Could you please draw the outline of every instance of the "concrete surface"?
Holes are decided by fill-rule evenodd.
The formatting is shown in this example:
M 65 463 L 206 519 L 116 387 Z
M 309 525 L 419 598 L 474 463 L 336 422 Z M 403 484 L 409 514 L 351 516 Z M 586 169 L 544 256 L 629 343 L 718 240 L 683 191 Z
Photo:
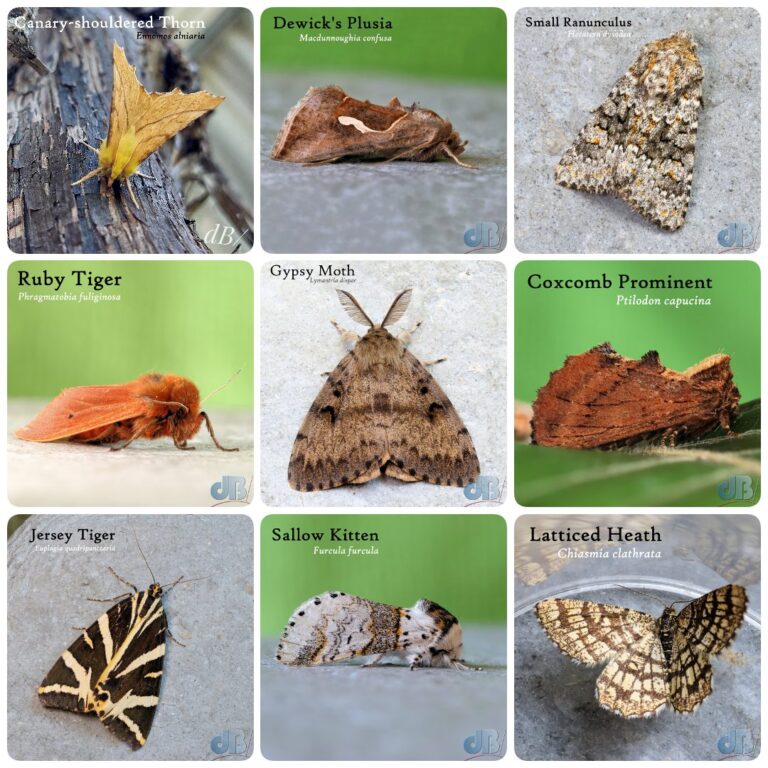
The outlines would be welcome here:
M 481 729 L 497 731 L 501 754 L 506 753 L 506 633 L 503 627 L 464 626 L 464 655 L 467 663 L 482 669 L 462 672 L 448 669 L 419 669 L 411 671 L 397 656 L 385 658 L 378 667 L 364 669 L 353 663 L 303 668 L 283 666 L 273 659 L 278 638 L 262 638 L 261 699 L 261 751 L 265 757 L 275 760 L 462 760 L 471 757 L 464 749 L 464 741 Z
M 760 214 L 760 24 L 758 11 L 747 8 L 641 8 L 523 8 L 515 16 L 515 244 L 524 253 L 715 253 L 724 250 L 717 241 L 718 233 L 732 223 L 742 223 L 759 236 Z M 704 68 L 703 105 L 699 117 L 691 197 L 685 225 L 674 233 L 665 232 L 636 213 L 621 199 L 580 192 L 555 185 L 554 167 L 591 116 L 646 43 L 681 30 L 691 32 L 698 44 L 698 54 Z M 548 18 L 554 15 L 576 19 L 618 18 L 632 20 L 632 28 L 576 29 L 572 38 L 567 28 L 525 28 L 525 17 Z
M 390 478 L 378 478 L 366 484 L 310 493 L 295 492 L 287 483 L 287 468 L 295 436 L 309 408 L 325 380 L 321 373 L 332 371 L 347 350 L 329 320 L 334 319 L 346 328 L 364 334 L 366 329 L 350 319 L 338 301 L 335 288 L 351 291 L 374 321 L 379 323 L 396 295 L 409 285 L 415 289 L 406 315 L 393 329 L 412 328 L 419 319 L 423 321 L 409 348 L 422 361 L 446 356 L 448 360 L 432 367 L 431 372 L 451 400 L 473 438 L 483 475 L 497 478 L 501 487 L 506 477 L 506 272 L 500 262 L 417 261 L 377 262 L 334 262 L 338 267 L 351 263 L 355 272 L 354 281 L 313 283 L 305 279 L 292 281 L 270 276 L 271 262 L 264 266 L 261 279 L 261 462 L 262 501 L 274 506 L 464 506 L 470 503 L 459 488 L 420 483 L 406 483 Z M 320 262 L 285 262 L 278 262 L 283 269 L 314 267 L 316 276 Z
M 718 741 L 735 730 L 745 733 L 745 744 L 760 742 L 760 626 L 753 613 L 748 613 L 730 646 L 712 659 L 713 673 L 713 692 L 694 713 L 682 716 L 667 708 L 656 717 L 627 720 L 602 709 L 595 699 L 595 682 L 605 665 L 589 667 L 575 663 L 555 646 L 540 626 L 530 604 L 515 618 L 515 752 L 520 759 L 533 760 L 715 760 L 733 756 L 719 752 Z M 568 596 L 636 608 L 659 617 L 664 607 L 650 598 L 613 588 L 588 590 Z M 680 598 L 679 594 L 656 591 L 657 595 L 667 603 Z
M 253 731 L 253 524 L 246 515 L 210 515 L 50 515 L 29 517 L 11 538 L 8 548 L 8 687 L 8 751 L 15 760 L 83 760 L 212 759 L 211 740 L 225 731 Z M 133 529 L 150 566 L 161 584 L 167 585 L 180 576 L 205 579 L 177 586 L 163 597 L 170 630 L 184 648 L 168 639 L 159 703 L 147 744 L 137 752 L 111 734 L 96 718 L 41 706 L 35 691 L 60 654 L 78 637 L 76 627 L 90 626 L 110 605 L 90 602 L 86 598 L 111 598 L 127 590 L 106 569 L 111 565 L 119 575 L 144 590 L 152 580 L 137 547 Z M 51 542 L 29 543 L 32 527 L 44 532 L 75 531 L 80 528 L 117 532 L 113 551 L 36 551 Z
M 502 86 L 460 84 L 318 72 L 295 74 L 263 74 L 261 92 L 261 244 L 270 253 L 465 253 L 471 249 L 464 243 L 464 231 L 480 222 L 494 222 L 506 237 L 506 89 Z M 269 159 L 270 151 L 288 112 L 312 86 L 320 87 L 333 84 L 341 86 L 350 97 L 385 105 L 395 95 L 406 105 L 417 102 L 448 120 L 468 144 L 460 159 L 478 168 L 472 171 L 450 162 L 337 163 L 314 167 Z
M 212 506 L 219 503 L 211 496 L 211 486 L 226 476 L 244 477 L 246 487 L 253 482 L 253 414 L 249 411 L 208 411 L 219 442 L 226 447 L 240 447 L 238 452 L 225 452 L 215 448 L 204 424 L 190 444 L 195 446 L 195 451 L 182 451 L 175 448 L 171 439 L 139 440 L 123 450 L 115 452 L 108 447 L 61 442 L 45 443 L 28 442 L 15 437 L 14 432 L 33 418 L 47 402 L 43 400 L 13 400 L 8 405 L 8 499 L 16 506 Z M 229 501 L 222 506 L 244 506 L 242 501 Z

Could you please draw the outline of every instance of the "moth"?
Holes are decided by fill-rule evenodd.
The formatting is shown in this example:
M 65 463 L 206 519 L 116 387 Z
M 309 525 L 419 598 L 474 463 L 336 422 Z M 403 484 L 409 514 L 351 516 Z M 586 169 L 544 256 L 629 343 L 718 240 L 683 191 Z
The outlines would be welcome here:
M 383 474 L 407 482 L 422 481 L 434 484 L 462 487 L 475 480 L 480 470 L 471 436 L 449 399 L 422 363 L 407 350 L 408 332 L 395 339 L 386 328 L 402 318 L 411 299 L 412 289 L 406 289 L 397 296 L 380 324 L 374 324 L 354 297 L 346 291 L 337 290 L 341 304 L 352 319 L 370 328 L 363 338 L 334 325 L 345 340 L 353 340 L 355 345 L 330 374 L 309 410 L 294 441 L 288 469 L 288 480 L 291 487 L 300 491 L 322 490 L 349 484 L 362 484 Z
M 218 442 L 207 414 L 200 410 L 201 402 L 198 389 L 193 382 L 178 375 L 150 373 L 124 384 L 97 386 L 82 386 L 65 389 L 48 404 L 30 423 L 16 431 L 16 436 L 27 441 L 48 442 L 63 439 L 75 442 L 111 445 L 111 450 L 121 450 L 139 438 L 154 439 L 170 436 L 178 450 L 195 450 L 186 443 L 198 432 L 203 421 L 216 447 L 224 451 L 237 451 L 239 448 L 225 448 Z
M 597 680 L 596 695 L 602 707 L 624 718 L 651 717 L 669 705 L 679 713 L 692 713 L 712 691 L 712 670 L 709 657 L 717 654 L 730 643 L 741 623 L 747 606 L 747 592 L 739 585 L 726 585 L 693 600 L 678 615 L 673 607 L 667 606 L 658 620 L 643 612 L 618 606 L 573 599 L 548 599 L 537 603 L 535 610 L 543 629 L 560 650 L 576 661 L 591 666 L 608 662 Z
M 375 656 L 366 666 L 374 666 L 387 654 L 396 654 L 406 659 L 412 671 L 417 667 L 445 667 L 457 670 L 468 670 L 459 657 L 462 650 L 462 629 L 456 617 L 432 601 L 421 599 L 411 608 L 401 608 L 372 601 L 342 592 L 327 592 L 309 599 L 298 607 L 291 617 L 278 645 L 275 657 L 280 663 L 291 666 L 312 666 L 349 660 L 359 656 Z
M 73 183 L 72 187 L 97 176 L 106 176 L 110 187 L 118 180 L 124 180 L 134 204 L 138 209 L 138 203 L 130 182 L 132 174 L 151 179 L 137 170 L 140 163 L 193 121 L 217 107 L 225 99 L 203 91 L 185 95 L 177 88 L 167 93 L 149 93 L 139 81 L 134 66 L 129 65 L 124 50 L 114 41 L 113 46 L 113 86 L 108 135 L 97 149 L 82 141 L 83 145 L 98 155 L 98 167 Z
M 727 434 L 732 434 L 731 425 L 737 414 L 740 394 L 734 383 L 728 354 L 715 354 L 679 373 L 663 366 L 656 351 L 649 351 L 639 361 L 621 357 L 607 342 L 579 355 L 567 357 L 562 368 L 552 373 L 546 385 L 539 390 L 533 406 L 532 442 L 540 445 L 573 448 L 613 448 L 661 438 L 661 442 L 673 445 L 678 436 L 693 438 L 700 436 L 720 425 Z
M 385 107 L 349 97 L 339 86 L 311 87 L 302 99 L 290 110 L 278 135 L 271 153 L 271 159 L 315 165 L 342 161 L 405 160 L 430 162 L 445 156 L 462 167 L 474 168 L 458 159 L 467 144 L 446 120 L 433 111 L 414 104 L 410 107 L 404 106 L 394 97 Z
M 167 622 L 162 602 L 163 588 L 152 576 L 153 583 L 142 592 L 110 569 L 113 575 L 133 590 L 102 615 L 75 640 L 56 662 L 37 689 L 38 697 L 44 706 L 86 714 L 95 714 L 113 734 L 136 750 L 145 745 L 150 732 L 158 702 L 166 648 Z M 170 586 L 168 591 L 182 581 L 180 577 Z
M 704 71 L 697 54 L 697 44 L 691 35 L 682 31 L 669 37 L 653 41 L 645 45 L 626 73 L 617 82 L 606 99 L 597 107 L 573 144 L 565 153 L 555 169 L 555 181 L 559 185 L 596 194 L 613 194 L 621 198 L 648 220 L 665 230 L 674 231 L 684 224 L 690 196 L 702 85 Z

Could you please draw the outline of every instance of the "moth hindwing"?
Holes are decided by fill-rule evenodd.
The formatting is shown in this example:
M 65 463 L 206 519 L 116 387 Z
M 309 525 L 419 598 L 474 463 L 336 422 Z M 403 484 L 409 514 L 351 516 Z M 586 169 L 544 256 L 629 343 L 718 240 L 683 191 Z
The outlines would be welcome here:
M 87 714 L 95 713 L 111 732 L 135 749 L 143 747 L 149 734 L 158 702 L 165 653 L 167 624 L 162 601 L 163 590 L 159 583 L 153 583 L 145 590 L 139 591 L 134 587 L 132 593 L 115 604 L 82 633 L 58 659 L 38 688 L 38 696 L 45 706 Z
M 329 375 L 305 417 L 294 442 L 288 469 L 288 482 L 296 491 L 309 492 L 365 483 L 383 475 L 405 482 L 421 481 L 437 485 L 463 487 L 477 479 L 480 468 L 472 438 L 449 398 L 422 362 L 407 350 L 409 331 L 394 337 L 386 328 L 402 319 L 407 309 L 412 291 L 407 288 L 396 297 L 380 324 L 375 324 L 354 297 L 346 291 L 338 291 L 340 302 L 351 319 L 369 328 L 363 338 L 337 327 L 344 339 L 352 339 L 356 343 Z

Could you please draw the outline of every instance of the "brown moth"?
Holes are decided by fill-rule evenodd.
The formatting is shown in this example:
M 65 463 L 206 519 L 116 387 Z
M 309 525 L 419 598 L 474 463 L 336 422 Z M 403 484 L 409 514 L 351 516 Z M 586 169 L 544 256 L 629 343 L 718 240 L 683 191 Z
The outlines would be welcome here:
M 740 394 L 734 383 L 728 354 L 715 354 L 682 372 L 673 371 L 663 366 L 656 351 L 649 351 L 639 361 L 621 357 L 607 342 L 582 354 L 568 357 L 562 368 L 552 373 L 547 384 L 539 390 L 533 406 L 532 442 L 539 445 L 575 448 L 612 448 L 660 437 L 662 442 L 673 445 L 678 434 L 690 438 L 702 435 L 720 425 L 727 434 L 732 434 L 731 423 L 737 414 Z
M 409 304 L 413 289 L 406 289 L 397 296 L 380 324 L 374 324 L 354 297 L 346 291 L 336 290 L 340 300 L 349 317 L 370 328 L 363 338 L 334 324 L 344 340 L 357 342 L 329 375 L 304 420 L 294 442 L 288 470 L 288 480 L 291 487 L 300 491 L 317 491 L 349 484 L 362 484 L 383 474 L 407 482 L 422 481 L 440 485 L 464 486 L 477 479 L 480 469 L 472 439 L 450 400 L 421 362 L 406 349 L 409 333 L 394 338 L 385 328 L 401 319 Z
M 339 86 L 328 86 L 323 88 L 312 87 L 298 103 L 289 111 L 271 152 L 271 159 L 315 165 L 343 161 L 401 160 L 422 161 L 434 161 L 446 156 L 462 167 L 473 168 L 457 158 L 467 144 L 452 127 L 451 123 L 430 110 L 414 105 L 408 107 L 401 105 L 397 98 L 393 98 L 386 107 L 351 98 Z

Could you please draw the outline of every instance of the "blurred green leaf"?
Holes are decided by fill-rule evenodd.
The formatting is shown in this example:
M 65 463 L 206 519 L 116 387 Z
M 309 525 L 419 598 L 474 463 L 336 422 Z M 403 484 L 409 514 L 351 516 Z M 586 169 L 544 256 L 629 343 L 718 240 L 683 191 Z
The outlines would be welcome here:
M 515 447 L 515 497 L 522 506 L 750 506 L 759 501 L 760 459 L 760 400 L 755 400 L 740 406 L 740 413 L 733 426 L 736 436 L 727 437 L 719 427 L 705 438 L 671 448 L 652 446 L 635 447 L 610 451 L 564 449 L 522 444 Z M 718 492 L 718 486 L 735 476 L 748 476 L 751 480 L 752 498 L 724 500 Z M 749 496 L 749 489 L 737 480 L 735 484 L 736 495 Z

